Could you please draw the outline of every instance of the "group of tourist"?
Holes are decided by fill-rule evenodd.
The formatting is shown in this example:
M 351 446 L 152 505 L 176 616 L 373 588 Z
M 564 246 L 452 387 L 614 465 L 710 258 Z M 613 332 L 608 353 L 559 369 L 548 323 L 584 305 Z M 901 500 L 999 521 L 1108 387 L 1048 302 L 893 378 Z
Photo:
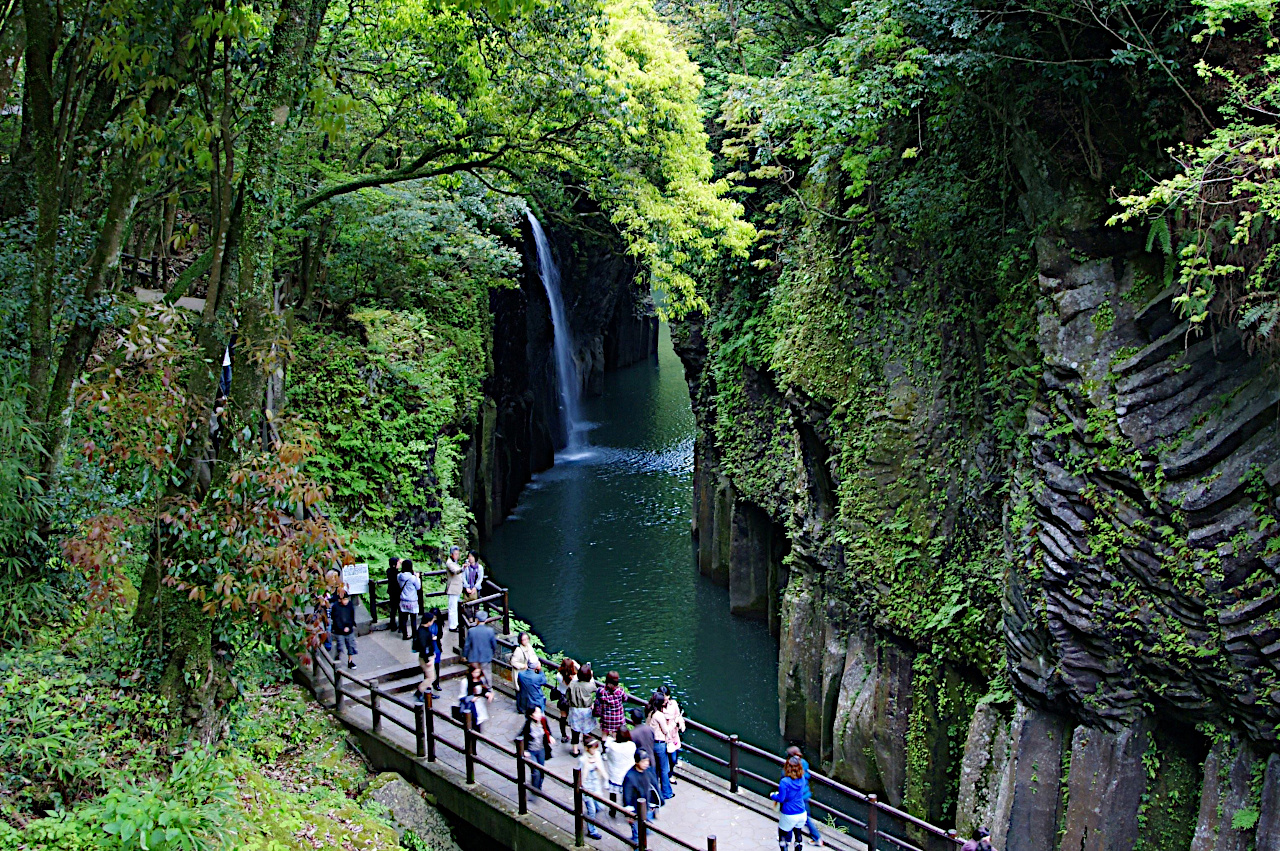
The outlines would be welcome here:
M 565 657 L 548 679 L 528 632 L 521 632 L 509 661 L 516 683 L 516 711 L 524 716 L 516 742 L 526 760 L 543 767 L 552 754 L 554 737 L 547 716 L 548 691 L 558 710 L 559 737 L 581 769 L 586 817 L 594 818 L 606 808 L 597 799 L 609 798 L 608 816 L 615 819 L 620 808 L 631 827 L 632 843 L 638 843 L 640 801 L 644 802 L 648 821 L 656 820 L 660 808 L 675 797 L 675 773 L 687 720 L 665 684 L 655 691 L 643 709 L 625 710 L 629 698 L 614 670 L 597 682 L 591 665 Z M 458 721 L 470 716 L 473 729 L 480 732 L 489 715 L 488 707 L 494 700 L 492 665 L 498 653 L 498 638 L 485 613 L 476 611 L 485 572 L 474 550 L 461 559 L 461 547 L 453 546 L 445 563 L 447 615 L 433 608 L 419 618 L 419 593 L 422 585 L 410 559 L 390 558 L 387 585 L 399 595 L 398 627 L 403 639 L 412 641 L 424 677 L 415 691 L 416 702 L 423 703 L 428 689 L 441 693 L 440 671 L 445 631 L 457 632 L 460 616 L 469 624 L 461 654 L 469 666 L 461 681 L 454 713 Z M 801 848 L 805 831 L 814 846 L 825 844 L 810 813 L 810 767 L 797 746 L 787 750 L 778 789 L 769 796 L 779 807 L 777 831 L 780 851 Z M 331 618 L 325 648 L 332 642 L 335 663 L 346 650 L 349 669 L 357 666 L 355 606 L 345 585 L 324 597 Z M 980 827 L 963 851 L 991 851 L 989 832 Z M 545 774 L 530 766 L 530 786 L 541 791 Z M 587 835 L 602 838 L 598 828 L 588 820 Z
M 676 771 L 687 721 L 667 685 L 655 690 L 643 709 L 626 710 L 628 696 L 613 670 L 597 681 L 591 664 L 564 658 L 554 671 L 545 671 L 528 632 L 522 632 L 509 660 L 516 682 L 516 711 L 524 716 L 516 744 L 530 765 L 530 787 L 541 791 L 545 774 L 539 769 L 554 752 L 554 736 L 547 712 L 548 701 L 556 704 L 560 739 L 581 769 L 585 815 L 592 820 L 606 808 L 599 799 L 609 799 L 608 816 L 615 819 L 620 808 L 631 826 L 632 842 L 638 842 L 641 801 L 649 821 L 657 819 L 659 810 L 675 797 Z M 459 695 L 458 716 L 470 715 L 475 730 L 489 718 L 488 704 L 492 702 L 491 663 L 497 647 L 496 638 L 481 617 L 479 625 L 468 630 L 464 655 L 470 664 Z M 793 748 L 795 764 L 801 767 L 798 779 L 783 781 L 778 798 L 783 813 L 779 828 L 780 848 L 788 851 L 791 835 L 800 844 L 800 827 L 807 826 L 812 844 L 823 844 L 816 826 L 808 816 L 808 766 Z M 589 819 L 586 833 L 593 838 L 602 838 L 598 828 Z M 786 778 L 793 774 L 790 752 Z
M 443 564 L 447 605 L 447 621 L 445 627 L 448 631 L 457 632 L 459 628 L 460 603 L 472 604 L 479 599 L 485 576 L 484 568 L 475 550 L 471 550 L 463 558 L 461 546 L 453 545 Z M 414 640 L 419 625 L 421 580 L 416 574 L 411 560 L 392 556 L 388 561 L 388 590 L 392 600 L 397 600 L 399 609 L 398 628 L 404 640 Z

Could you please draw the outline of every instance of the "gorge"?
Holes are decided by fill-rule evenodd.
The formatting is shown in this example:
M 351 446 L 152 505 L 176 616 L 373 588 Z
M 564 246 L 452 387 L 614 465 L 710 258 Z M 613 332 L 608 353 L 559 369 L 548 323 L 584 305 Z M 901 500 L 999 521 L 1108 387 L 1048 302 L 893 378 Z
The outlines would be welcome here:
M 421 849 L 387 826 L 360 755 L 312 715 L 292 676 L 332 647 L 344 570 L 392 584 L 399 557 L 431 575 L 451 546 L 478 550 L 545 647 L 619 670 L 637 693 L 670 684 L 693 715 L 770 750 L 801 744 L 813 768 L 932 824 L 989 830 L 998 851 L 1280 851 L 1280 371 L 1280 134 L 1275 0 L 745 0 L 524 0 L 21 3 L 0 4 L 0 608 L 0 848 L 306 851 L 318 834 Z M 161 817 L 197 826 L 178 837 L 158 828 Z

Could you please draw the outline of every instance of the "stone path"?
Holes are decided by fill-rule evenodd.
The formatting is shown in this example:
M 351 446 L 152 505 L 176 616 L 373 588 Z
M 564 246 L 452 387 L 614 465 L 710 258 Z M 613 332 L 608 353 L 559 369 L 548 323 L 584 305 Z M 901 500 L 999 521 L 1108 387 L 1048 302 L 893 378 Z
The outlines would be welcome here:
M 717 836 L 717 851 L 777 851 L 776 813 L 770 800 L 747 791 L 729 793 L 727 781 L 682 762 L 677 769 L 676 797 L 663 806 L 654 825 L 696 848 L 707 848 L 707 836 Z M 377 631 L 359 638 L 356 669 L 348 672 L 367 682 L 378 677 L 380 687 L 410 702 L 420 675 L 404 676 L 406 667 L 417 664 L 409 643 L 390 631 Z M 515 711 L 510 687 L 509 670 L 495 663 L 494 676 L 499 693 L 490 706 L 490 718 L 481 731 L 484 736 L 508 748 L 519 732 L 523 717 Z M 542 793 L 572 808 L 572 771 L 576 764 L 567 744 L 555 741 Z M 463 731 L 437 716 L 434 723 L 435 737 L 455 744 L 457 751 L 438 740 L 436 759 L 462 772 L 466 768 L 461 750 Z M 573 816 L 530 794 L 528 818 L 545 820 L 573 835 Z M 476 782 L 516 806 L 516 783 L 491 769 L 476 765 Z M 476 755 L 514 778 L 516 772 L 515 757 L 481 741 Z M 372 710 L 346 697 L 340 715 L 348 723 L 372 730 Z M 413 754 L 415 747 L 414 734 L 385 719 L 378 735 Z M 823 832 L 827 845 L 840 851 L 865 851 L 865 845 L 831 829 Z M 436 700 L 435 708 L 446 714 L 456 701 L 460 686 L 457 680 L 443 682 L 443 695 Z M 395 717 L 413 729 L 413 713 L 386 700 L 379 703 L 388 717 Z M 589 847 L 619 851 L 629 845 L 607 834 L 602 840 L 586 840 Z M 611 821 L 603 812 L 596 818 L 626 836 L 631 829 L 621 815 Z M 322 673 L 317 694 L 327 707 L 333 706 L 333 690 Z M 651 833 L 649 848 L 675 849 L 683 846 Z M 344 679 L 344 692 L 368 700 L 368 689 Z M 444 656 L 457 655 L 456 637 L 451 635 Z M 555 719 L 548 719 L 554 734 L 558 730 Z M 340 669 L 347 673 L 344 659 Z

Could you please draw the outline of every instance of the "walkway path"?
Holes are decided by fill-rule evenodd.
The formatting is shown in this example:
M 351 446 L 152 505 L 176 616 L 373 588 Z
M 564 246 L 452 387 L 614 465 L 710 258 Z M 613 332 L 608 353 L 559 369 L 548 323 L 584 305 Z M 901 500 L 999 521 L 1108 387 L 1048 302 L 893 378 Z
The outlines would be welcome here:
M 708 848 L 708 836 L 715 836 L 717 851 L 777 851 L 776 814 L 770 801 L 749 791 L 729 792 L 727 781 L 682 762 L 677 771 L 676 797 L 660 810 L 655 826 L 697 849 Z M 376 631 L 359 639 L 356 669 L 348 671 L 342 662 L 339 671 L 359 678 L 363 684 L 342 677 L 343 699 L 338 715 L 347 723 L 372 732 L 373 718 L 367 684 L 375 681 L 382 696 L 377 703 L 384 716 L 377 735 L 412 754 L 416 748 L 414 712 L 385 698 L 390 693 L 411 704 L 413 691 L 422 676 L 410 672 L 417 662 L 409 643 L 390 631 Z M 485 738 L 508 748 L 519 732 L 522 718 L 514 709 L 508 668 L 496 663 L 493 669 L 499 694 L 490 706 L 490 718 L 481 731 Z M 475 781 L 516 807 L 518 803 L 515 757 L 481 741 L 475 756 L 495 768 L 474 765 Z M 543 794 L 573 809 L 572 769 L 577 765 L 567 745 L 556 741 L 549 761 Z M 466 769 L 462 748 L 464 731 L 436 715 L 432 722 L 437 759 L 463 773 Z M 527 818 L 549 822 L 573 835 L 575 817 L 530 793 Z M 825 831 L 827 845 L 840 851 L 863 851 L 865 845 L 832 829 Z M 458 679 L 444 682 L 444 692 L 434 707 L 447 715 L 458 695 Z M 320 676 L 316 696 L 328 707 L 334 704 L 334 692 L 324 670 Z M 628 845 L 607 834 L 603 840 L 586 840 L 589 847 L 621 850 Z M 675 849 L 683 845 L 650 833 L 648 848 Z M 627 836 L 629 827 L 621 815 L 612 821 L 603 813 L 600 822 Z M 458 654 L 453 635 L 446 649 L 446 672 L 458 669 L 447 664 L 449 656 Z M 400 721 L 407 729 L 389 720 Z

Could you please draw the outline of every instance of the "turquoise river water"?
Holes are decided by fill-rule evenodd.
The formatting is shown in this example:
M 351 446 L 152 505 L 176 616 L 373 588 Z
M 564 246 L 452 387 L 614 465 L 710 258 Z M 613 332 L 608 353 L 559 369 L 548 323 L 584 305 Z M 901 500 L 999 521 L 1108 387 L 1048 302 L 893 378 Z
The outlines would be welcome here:
M 509 587 L 514 615 L 530 623 L 548 647 L 592 663 L 598 675 L 616 669 L 633 694 L 647 697 L 658 684 L 670 684 L 690 717 L 762 747 L 778 748 L 777 643 L 763 623 L 729 615 L 727 590 L 702 577 L 697 570 L 690 536 L 694 423 L 682 367 L 663 324 L 657 359 L 606 375 L 604 396 L 583 400 L 583 416 L 592 423 L 589 448 L 559 456 L 553 468 L 533 478 L 510 518 L 498 528 L 482 554 L 498 582 Z

